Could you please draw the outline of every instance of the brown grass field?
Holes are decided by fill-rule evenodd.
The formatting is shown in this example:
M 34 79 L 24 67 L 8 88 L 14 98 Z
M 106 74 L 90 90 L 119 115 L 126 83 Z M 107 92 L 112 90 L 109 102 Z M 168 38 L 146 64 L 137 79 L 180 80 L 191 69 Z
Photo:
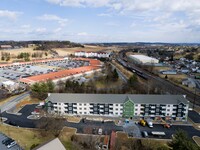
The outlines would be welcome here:
M 97 46 L 83 45 L 86 47 L 82 48 L 81 47 L 69 48 L 59 48 L 53 49 L 57 51 L 60 56 L 64 56 L 68 55 L 73 54 L 77 51 L 87 51 L 85 52 L 92 51 L 98 51 L 96 52 L 106 50 L 106 48 L 105 47 Z

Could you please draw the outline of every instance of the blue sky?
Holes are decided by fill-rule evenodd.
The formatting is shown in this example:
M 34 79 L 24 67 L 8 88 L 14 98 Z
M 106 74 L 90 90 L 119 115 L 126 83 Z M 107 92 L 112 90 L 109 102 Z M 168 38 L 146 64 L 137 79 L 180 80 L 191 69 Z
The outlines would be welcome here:
M 0 7 L 0 40 L 68 40 L 76 42 L 196 42 L 200 43 L 200 0 L 123 0 L 1 0 Z

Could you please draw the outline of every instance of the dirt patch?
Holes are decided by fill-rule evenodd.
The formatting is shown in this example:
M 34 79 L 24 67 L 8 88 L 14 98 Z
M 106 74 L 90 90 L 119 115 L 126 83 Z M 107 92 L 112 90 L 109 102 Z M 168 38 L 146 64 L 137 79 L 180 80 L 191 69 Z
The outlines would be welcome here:
M 67 118 L 68 123 L 69 122 L 79 123 L 81 119 L 81 117 L 69 116 Z

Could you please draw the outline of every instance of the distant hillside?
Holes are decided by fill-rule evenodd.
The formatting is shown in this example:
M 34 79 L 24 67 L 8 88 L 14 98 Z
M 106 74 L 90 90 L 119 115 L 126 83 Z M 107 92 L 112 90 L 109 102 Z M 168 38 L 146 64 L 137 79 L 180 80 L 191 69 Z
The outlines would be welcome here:
M 36 50 L 48 50 L 54 48 L 67 48 L 80 47 L 84 47 L 84 46 L 78 43 L 74 43 L 69 41 L 0 41 L 0 45 L 9 45 L 13 47 L 13 48 L 18 47 L 28 47 L 28 45 L 32 44 L 36 45 L 35 51 Z

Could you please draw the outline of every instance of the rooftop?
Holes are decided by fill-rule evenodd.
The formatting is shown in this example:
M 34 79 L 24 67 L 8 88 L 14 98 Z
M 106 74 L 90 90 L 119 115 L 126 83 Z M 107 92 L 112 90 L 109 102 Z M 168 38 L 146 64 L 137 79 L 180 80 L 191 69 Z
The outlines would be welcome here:
M 66 103 L 123 103 L 125 102 L 127 97 L 135 103 L 148 104 L 178 104 L 181 102 L 185 104 L 187 104 L 189 103 L 187 99 L 182 95 L 150 95 L 124 94 L 78 94 L 60 93 L 51 93 L 47 100 L 51 101 L 53 103 L 57 103 L 61 102 Z

